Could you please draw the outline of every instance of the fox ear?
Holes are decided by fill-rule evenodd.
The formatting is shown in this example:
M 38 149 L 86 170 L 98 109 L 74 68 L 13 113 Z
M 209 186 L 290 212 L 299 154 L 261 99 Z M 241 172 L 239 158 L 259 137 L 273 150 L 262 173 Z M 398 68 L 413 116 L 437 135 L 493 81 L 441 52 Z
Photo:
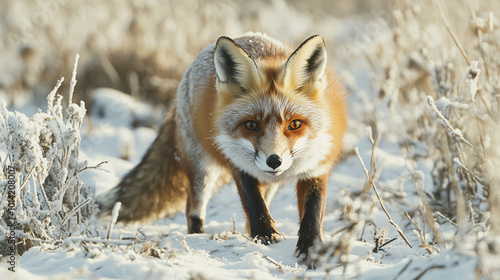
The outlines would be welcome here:
M 235 84 L 239 86 L 243 92 L 247 91 L 260 80 L 260 76 L 258 68 L 255 62 L 246 51 L 241 48 L 238 44 L 228 37 L 223 36 L 218 39 L 216 44 L 214 58 L 217 77 L 219 82 L 225 83 L 232 87 Z
M 326 63 L 327 61 L 327 56 L 325 44 L 323 39 L 320 35 L 315 35 L 304 41 L 292 54 L 288 59 L 285 65 L 284 74 L 284 84 L 289 86 L 290 88 L 297 89 L 304 87 L 307 83 L 322 80 L 325 74 Z

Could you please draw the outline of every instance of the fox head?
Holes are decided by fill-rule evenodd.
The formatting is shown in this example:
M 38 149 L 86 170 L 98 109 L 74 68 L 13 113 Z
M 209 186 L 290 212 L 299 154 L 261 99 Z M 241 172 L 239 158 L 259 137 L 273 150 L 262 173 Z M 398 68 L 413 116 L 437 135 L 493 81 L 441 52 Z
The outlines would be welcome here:
M 327 60 L 326 50 L 323 38 L 319 36 L 312 36 L 305 41 L 293 52 L 282 45 L 268 47 L 268 54 L 257 41 L 243 48 L 227 36 L 219 38 L 215 48 L 214 59 L 216 71 L 217 104 L 215 120 L 216 129 L 215 142 L 216 146 L 233 165 L 251 175 L 263 180 L 274 181 L 295 176 L 311 176 L 323 174 L 328 166 L 325 162 L 333 146 L 330 130 L 331 123 L 328 103 L 326 66 Z

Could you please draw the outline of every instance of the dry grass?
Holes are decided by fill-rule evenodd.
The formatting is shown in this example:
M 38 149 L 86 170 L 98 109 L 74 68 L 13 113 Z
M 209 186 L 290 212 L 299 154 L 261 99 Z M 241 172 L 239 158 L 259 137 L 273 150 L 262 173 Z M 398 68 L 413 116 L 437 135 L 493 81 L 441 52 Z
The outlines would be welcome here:
M 370 102 L 387 106 L 390 115 L 381 122 L 379 112 L 368 111 L 361 120 L 375 131 L 382 130 L 398 135 L 400 148 L 406 158 L 420 201 L 420 208 L 412 212 L 413 219 L 407 216 L 418 230 L 423 245 L 430 252 L 439 252 L 445 244 L 452 244 L 458 252 L 479 254 L 478 276 L 497 278 L 500 272 L 488 259 L 498 260 L 499 251 L 500 217 L 489 213 L 498 213 L 499 201 L 498 160 L 500 155 L 498 135 L 499 118 L 500 28 L 498 11 L 500 3 L 491 1 L 473 2 L 461 2 L 429 1 L 400 1 L 392 6 L 389 27 L 373 37 L 363 50 L 364 57 L 371 67 L 372 86 L 378 93 L 378 99 Z M 414 168 L 423 160 L 430 160 L 433 164 L 432 175 L 433 187 L 422 185 L 422 173 Z M 456 233 L 452 240 L 442 240 L 438 220 L 455 225 Z M 433 242 L 426 240 L 427 230 L 433 233 Z M 415 216 L 424 221 L 425 225 L 416 225 Z M 405 203 L 394 199 L 391 203 Z

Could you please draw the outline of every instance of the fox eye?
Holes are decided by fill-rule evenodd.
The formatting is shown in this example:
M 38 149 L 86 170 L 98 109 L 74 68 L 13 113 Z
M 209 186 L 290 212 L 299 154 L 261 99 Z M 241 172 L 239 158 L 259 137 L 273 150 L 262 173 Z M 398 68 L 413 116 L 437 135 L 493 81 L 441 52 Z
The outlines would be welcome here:
M 258 124 L 254 121 L 246 121 L 244 124 L 245 128 L 251 131 L 254 131 L 258 130 Z
M 296 120 L 291 121 L 288 126 L 288 130 L 295 130 L 300 128 L 302 123 L 301 120 L 296 119 Z

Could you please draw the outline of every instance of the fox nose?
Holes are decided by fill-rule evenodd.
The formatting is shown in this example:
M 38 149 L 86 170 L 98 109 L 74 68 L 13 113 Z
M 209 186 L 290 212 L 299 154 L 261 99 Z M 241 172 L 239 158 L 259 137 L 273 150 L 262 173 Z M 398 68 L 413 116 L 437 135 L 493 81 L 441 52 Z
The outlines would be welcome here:
M 267 158 L 266 162 L 268 166 L 274 169 L 278 168 L 281 165 L 282 161 L 280 157 L 278 155 L 274 154 L 272 155 L 271 155 Z

